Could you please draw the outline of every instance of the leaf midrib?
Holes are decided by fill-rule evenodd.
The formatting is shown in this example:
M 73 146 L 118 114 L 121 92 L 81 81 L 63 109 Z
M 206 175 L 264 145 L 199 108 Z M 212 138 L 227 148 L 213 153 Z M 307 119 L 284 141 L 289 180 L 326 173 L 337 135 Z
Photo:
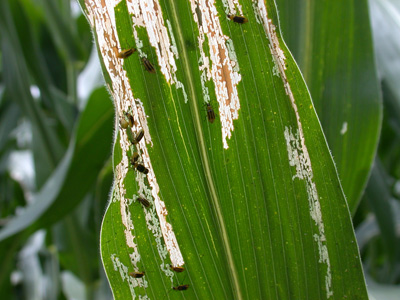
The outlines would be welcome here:
M 197 141 L 202 158 L 202 162 L 204 167 L 205 176 L 217 218 L 223 246 L 229 266 L 232 282 L 237 299 L 243 299 L 241 293 L 239 281 L 230 245 L 229 246 L 228 236 L 225 223 L 222 215 L 221 208 L 219 204 L 215 186 L 212 176 L 209 160 L 207 154 L 199 116 L 200 114 L 198 108 L 194 103 L 198 103 L 195 91 L 193 75 L 188 68 L 189 64 L 188 54 L 187 53 L 186 48 L 182 41 L 184 40 L 181 28 L 178 23 L 178 16 L 174 1 L 170 2 L 172 9 L 173 19 L 171 20 L 174 24 L 178 35 L 178 39 L 182 52 L 182 59 L 189 85 L 191 97 L 194 101 L 189 101 L 191 107 L 194 111 L 195 125 L 195 129 Z

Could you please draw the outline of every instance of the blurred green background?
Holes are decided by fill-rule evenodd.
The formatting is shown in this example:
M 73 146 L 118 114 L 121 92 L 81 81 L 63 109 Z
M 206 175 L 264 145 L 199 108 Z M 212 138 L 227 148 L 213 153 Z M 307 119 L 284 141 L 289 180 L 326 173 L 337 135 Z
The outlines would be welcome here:
M 2 258 L 0 274 L 0 294 L 3 299 L 112 299 L 100 260 L 99 249 L 99 233 L 103 213 L 106 207 L 112 183 L 111 152 L 114 123 L 114 112 L 112 102 L 105 88 L 96 51 L 87 21 L 81 12 L 78 2 L 66 0 L 49 1 L 43 0 L 1 0 L 0 5 L 0 38 L 1 44 L 0 93 L 0 254 Z M 384 114 L 378 151 L 369 181 L 353 219 L 371 299 L 400 299 L 400 286 L 400 83 L 400 0 L 370 0 L 369 5 L 376 60 L 384 103 Z M 302 54 L 296 51 L 287 27 L 283 26 L 283 34 L 297 59 Z M 283 16 L 289 12 L 282 11 Z M 324 120 L 320 114 L 322 125 Z

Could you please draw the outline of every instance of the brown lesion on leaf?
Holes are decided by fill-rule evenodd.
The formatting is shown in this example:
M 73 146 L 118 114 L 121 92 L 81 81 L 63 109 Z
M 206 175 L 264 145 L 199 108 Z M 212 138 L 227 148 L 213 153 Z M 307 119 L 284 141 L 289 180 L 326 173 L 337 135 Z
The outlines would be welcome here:
M 233 92 L 233 88 L 231 74 L 227 64 L 223 63 L 230 58 L 226 56 L 226 50 L 222 49 L 221 45 L 219 43 L 218 47 L 221 66 L 217 66 L 221 71 L 222 80 L 225 81 L 228 94 L 228 97 L 225 104 L 228 105 L 231 103 L 231 96 Z
M 153 3 L 154 10 L 157 16 L 159 10 L 158 3 L 158 2 L 154 0 Z
M 212 62 L 218 70 L 218 74 L 220 75 L 219 82 L 223 84 L 227 90 L 228 97 L 225 100 L 225 104 L 229 105 L 231 101 L 231 96 L 233 91 L 232 78 L 231 79 L 232 72 L 229 68 L 228 63 L 230 59 L 227 55 L 227 50 L 223 47 L 221 42 L 226 40 L 221 31 L 218 32 L 218 28 L 216 27 L 214 22 L 208 22 L 207 25 L 208 26 L 207 31 L 209 32 L 210 36 L 209 40 L 213 40 L 217 42 L 217 45 L 212 45 L 213 52 L 218 54 L 218 61 L 214 61 Z M 217 17 L 213 16 L 211 12 L 212 10 L 209 6 L 209 2 L 206 2 L 208 8 L 210 13 L 211 17 Z M 198 3 L 196 6 L 196 14 L 198 7 Z M 201 26 L 199 22 L 200 28 Z M 213 79 L 216 80 L 216 78 Z
M 214 61 L 212 62 L 216 67 L 220 76 L 221 76 L 219 82 L 223 84 L 227 90 L 227 96 L 228 96 L 225 100 L 225 105 L 230 105 L 231 101 L 232 91 L 233 93 L 232 74 L 232 67 L 230 70 L 228 64 L 230 60 L 229 56 L 227 56 L 227 51 L 226 47 L 224 47 L 226 38 L 221 31 L 218 30 L 218 26 L 215 26 L 215 22 L 208 22 L 207 27 L 208 25 L 208 31 L 210 34 L 211 40 L 215 40 L 217 43 L 217 48 L 214 44 L 212 47 L 215 53 L 218 53 L 219 61 Z M 211 14 L 212 10 L 209 6 L 209 2 L 205 2 L 209 10 L 211 17 L 215 17 L 218 21 L 219 19 L 214 15 Z M 196 4 L 196 9 L 198 7 Z

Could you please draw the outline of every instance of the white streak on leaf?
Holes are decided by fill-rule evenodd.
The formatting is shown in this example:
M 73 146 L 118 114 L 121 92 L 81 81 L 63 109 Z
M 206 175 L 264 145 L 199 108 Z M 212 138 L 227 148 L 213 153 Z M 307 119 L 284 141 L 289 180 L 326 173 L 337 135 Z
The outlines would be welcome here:
M 136 145 L 136 149 L 141 155 L 141 160 L 144 166 L 149 169 L 148 180 L 150 188 L 144 183 L 145 175 L 137 172 L 137 180 L 142 192 L 153 197 L 155 210 L 150 210 L 146 215 L 147 226 L 152 228 L 152 232 L 157 242 L 157 247 L 160 257 L 165 261 L 166 253 L 165 246 L 170 254 L 171 262 L 177 266 L 183 265 L 184 261 L 171 225 L 166 220 L 167 212 L 163 201 L 158 197 L 159 189 L 151 163 L 146 144 L 152 144 L 151 138 L 147 124 L 147 117 L 140 99 L 134 99 L 127 75 L 123 67 L 124 60 L 117 57 L 119 47 L 115 25 L 114 8 L 110 1 L 103 2 L 90 0 L 85 0 L 88 13 L 88 18 L 96 34 L 101 56 L 112 83 L 109 89 L 113 96 L 117 114 L 117 122 L 124 117 L 124 112 L 128 112 L 134 117 L 134 124 L 132 128 L 128 128 L 135 136 L 142 128 L 145 134 L 143 139 Z M 125 130 L 120 129 L 120 144 L 123 154 L 121 162 L 116 166 L 115 175 L 115 186 L 114 199 L 118 199 L 120 203 L 121 220 L 123 224 L 127 246 L 134 250 L 130 255 L 132 264 L 135 268 L 140 260 L 133 232 L 134 228 L 131 218 L 129 207 L 131 200 L 125 198 L 126 191 L 124 186 L 124 182 L 130 163 L 126 154 L 132 150 Z M 136 14 L 134 19 L 137 24 L 152 23 L 155 13 L 149 11 L 149 1 L 141 1 L 142 6 L 148 10 L 146 15 Z M 165 40 L 161 42 L 164 46 L 168 44 Z M 165 247 L 162 243 L 161 237 L 164 237 Z M 166 55 L 167 60 L 170 55 Z
M 343 135 L 347 132 L 348 128 L 348 123 L 346 122 L 344 122 L 342 126 L 341 132 L 340 130 L 341 135 Z
M 225 9 L 225 12 L 228 16 L 228 14 L 233 15 L 243 15 L 242 8 L 238 0 L 222 0 L 223 5 Z
M 327 298 L 334 294 L 331 289 L 331 271 L 328 250 L 326 245 L 326 241 L 324 225 L 322 218 L 322 214 L 316 186 L 313 180 L 313 172 L 310 159 L 307 150 L 303 148 L 303 144 L 298 130 L 293 134 L 291 128 L 285 127 L 285 131 L 284 133 L 286 142 L 289 161 L 290 166 L 296 167 L 296 173 L 293 177 L 293 181 L 297 178 L 306 182 L 306 188 L 308 196 L 310 215 L 318 229 L 318 234 L 314 234 L 313 236 L 318 246 L 319 252 L 319 262 L 327 265 L 327 273 L 325 277 L 325 282 L 327 293 Z
M 161 11 L 161 8 L 158 1 L 140 0 L 127 0 L 128 11 L 132 16 L 133 27 L 145 27 L 148 35 L 150 44 L 154 47 L 162 73 L 166 78 L 167 82 L 174 83 L 176 79 L 173 74 L 176 72 L 177 68 L 175 63 L 174 54 L 171 48 L 172 46 L 168 35 L 168 31 L 164 23 Z
M 139 286 L 142 287 L 147 288 L 148 286 L 148 282 L 143 278 L 134 278 L 129 275 L 129 268 L 123 264 L 119 258 L 116 254 L 112 254 L 110 257 L 111 260 L 115 271 L 119 273 L 121 278 L 123 282 L 127 281 L 129 286 L 130 291 L 132 296 L 132 300 L 136 298 L 136 296 L 134 288 Z
M 224 148 L 228 148 L 227 138 L 230 138 L 234 129 L 233 120 L 238 118 L 238 113 L 240 106 L 237 89 L 237 85 L 241 80 L 241 75 L 234 69 L 237 63 L 231 59 L 233 53 L 229 54 L 228 48 L 226 43 L 229 37 L 223 34 L 217 9 L 214 0 L 190 0 L 193 17 L 198 26 L 199 34 L 198 39 L 200 55 L 199 68 L 201 74 L 203 93 L 204 98 L 207 99 L 207 94 L 204 94 L 205 88 L 204 76 L 208 80 L 212 80 L 215 86 L 215 92 L 219 106 L 219 114 L 221 123 L 222 137 Z M 203 45 L 207 38 L 210 53 L 205 53 Z M 198 20 L 199 16 L 201 16 L 201 20 Z M 231 46 L 230 51 L 234 51 Z
M 301 121 L 296 102 L 285 72 L 286 68 L 285 60 L 286 58 L 280 44 L 275 30 L 276 28 L 272 21 L 268 16 L 264 0 L 254 0 L 257 5 L 253 5 L 256 15 L 258 14 L 258 20 L 262 23 L 267 37 L 270 43 L 269 47 L 275 63 L 274 68 L 278 68 L 274 72 L 278 71 L 283 82 L 285 91 L 289 98 L 296 118 L 298 128 L 294 134 L 291 128 L 285 127 L 284 133 L 286 141 L 289 160 L 289 165 L 296 167 L 296 175 L 292 176 L 294 181 L 297 178 L 305 181 L 308 197 L 311 218 L 313 219 L 318 230 L 318 234 L 314 234 L 314 239 L 318 246 L 319 252 L 319 262 L 326 265 L 325 284 L 327 299 L 333 295 L 330 262 L 328 250 L 326 243 L 325 231 L 317 189 L 313 177 L 313 171 L 310 158 L 307 147 L 305 143 L 305 138 Z
M 179 60 L 179 55 L 175 39 L 172 28 L 172 26 L 169 20 L 167 20 L 167 24 L 169 33 L 170 33 L 171 39 L 172 44 L 170 48 L 171 50 L 174 54 L 177 60 L 178 58 Z
M 229 56 L 232 62 L 233 68 L 233 69 L 235 72 L 239 72 L 240 70 L 238 60 L 236 54 L 236 53 L 232 39 L 228 39 L 226 43 L 226 44 L 228 51 Z
M 168 28 L 165 26 L 159 2 L 151 0 L 127 0 L 128 11 L 132 16 L 133 27 L 135 39 L 141 57 L 148 57 L 142 50 L 141 44 L 137 44 L 139 40 L 137 36 L 136 27 L 145 27 L 148 35 L 150 44 L 154 47 L 157 57 L 161 72 L 165 77 L 168 83 L 175 84 L 177 89 L 181 89 L 186 103 L 188 99 L 183 83 L 178 80 L 176 74 L 177 68 L 175 58 L 179 59 L 178 51 L 170 22 L 167 19 L 167 24 Z M 171 38 L 171 40 L 168 34 L 169 31 Z

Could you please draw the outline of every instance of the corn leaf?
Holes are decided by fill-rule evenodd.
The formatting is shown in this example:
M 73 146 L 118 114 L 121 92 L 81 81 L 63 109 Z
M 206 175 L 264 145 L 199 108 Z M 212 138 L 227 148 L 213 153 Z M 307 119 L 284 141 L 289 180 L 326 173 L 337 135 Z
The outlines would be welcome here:
M 87 0 L 80 2 L 93 30 L 107 85 L 113 97 L 116 111 L 116 135 L 113 154 L 114 186 L 103 222 L 101 234 L 101 251 L 103 262 L 115 299 L 143 298 L 240 299 L 367 299 L 366 289 L 349 212 L 333 161 L 302 75 L 281 37 L 275 1 L 160 1 L 109 1 Z M 138 140 L 142 129 L 145 137 Z

